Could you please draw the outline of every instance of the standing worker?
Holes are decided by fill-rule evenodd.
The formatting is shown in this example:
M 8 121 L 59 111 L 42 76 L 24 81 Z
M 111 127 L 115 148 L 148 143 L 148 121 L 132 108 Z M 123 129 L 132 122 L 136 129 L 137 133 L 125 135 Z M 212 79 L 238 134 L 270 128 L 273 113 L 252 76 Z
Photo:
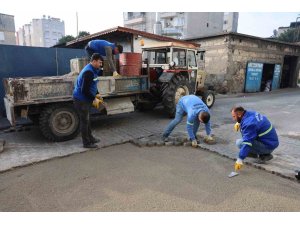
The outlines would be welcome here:
M 279 143 L 278 137 L 275 129 L 267 118 L 267 117 L 257 112 L 253 111 L 246 111 L 243 107 L 239 106 L 240 107 L 233 107 L 231 111 L 232 117 L 235 122 L 237 122 L 234 127 L 235 131 L 241 131 L 242 139 L 236 140 L 236 146 L 240 149 L 238 158 L 235 164 L 235 170 L 237 171 L 241 169 L 243 165 L 243 161 L 247 156 L 257 158 L 256 163 L 264 163 L 267 161 L 272 159 L 273 157 L 271 153 L 278 147 Z
M 163 140 L 166 141 L 168 137 L 176 126 L 182 121 L 183 117 L 187 114 L 187 123 L 186 128 L 193 147 L 198 147 L 197 136 L 196 136 L 200 123 L 201 122 L 205 124 L 206 134 L 205 141 L 214 141 L 211 135 L 210 114 L 208 107 L 205 104 L 200 98 L 194 95 L 188 95 L 182 97 L 177 104 L 175 118 L 169 124 L 163 134 Z
M 91 56 L 90 63 L 86 65 L 80 73 L 76 80 L 74 89 L 73 93 L 74 105 L 79 115 L 80 119 L 80 128 L 82 137 L 83 147 L 86 148 L 97 148 L 96 143 L 100 142 L 100 139 L 93 137 L 92 134 L 90 124 L 90 117 L 89 113 L 91 106 L 95 107 L 95 108 L 99 109 L 100 105 L 103 101 L 101 97 L 98 92 L 97 86 L 99 70 L 102 65 L 103 58 L 97 53 L 95 53 Z
M 114 62 L 114 55 L 116 55 L 123 52 L 123 48 L 122 45 L 118 45 L 114 43 L 109 42 L 104 40 L 93 40 L 89 41 L 85 48 L 87 53 L 89 56 L 90 58 L 93 53 L 97 53 L 104 57 L 108 60 L 109 66 L 112 72 L 114 77 L 120 77 L 120 76 L 117 71 Z

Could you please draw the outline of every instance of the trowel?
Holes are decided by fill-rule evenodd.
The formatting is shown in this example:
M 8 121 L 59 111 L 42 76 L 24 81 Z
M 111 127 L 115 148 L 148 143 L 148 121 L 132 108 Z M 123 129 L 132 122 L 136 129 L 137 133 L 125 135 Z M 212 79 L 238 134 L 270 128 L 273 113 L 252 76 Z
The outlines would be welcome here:
M 239 175 L 240 174 L 234 171 L 232 172 L 227 176 L 230 178 L 234 177 Z

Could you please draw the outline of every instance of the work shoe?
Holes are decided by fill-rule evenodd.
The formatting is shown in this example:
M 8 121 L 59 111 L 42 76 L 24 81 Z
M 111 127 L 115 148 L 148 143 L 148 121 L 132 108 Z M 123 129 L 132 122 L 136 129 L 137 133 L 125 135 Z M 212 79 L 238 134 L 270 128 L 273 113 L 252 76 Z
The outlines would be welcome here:
M 270 160 L 273 159 L 273 155 L 271 154 L 261 154 L 257 160 L 255 160 L 255 163 L 260 164 L 264 164 L 265 162 Z
M 161 139 L 162 141 L 167 142 L 169 141 L 169 138 L 164 136 L 162 136 Z
M 101 140 L 98 138 L 92 137 L 91 139 L 91 143 L 99 143 Z
M 258 158 L 258 154 L 250 152 L 247 157 L 254 158 Z
M 97 147 L 99 146 L 94 143 L 91 143 L 83 145 L 84 148 L 99 148 Z

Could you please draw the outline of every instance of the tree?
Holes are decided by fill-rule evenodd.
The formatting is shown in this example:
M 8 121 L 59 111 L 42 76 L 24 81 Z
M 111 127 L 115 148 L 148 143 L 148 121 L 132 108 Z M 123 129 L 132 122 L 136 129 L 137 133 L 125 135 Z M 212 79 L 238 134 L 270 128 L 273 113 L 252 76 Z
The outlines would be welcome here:
M 67 35 L 65 36 L 64 36 L 60 39 L 59 40 L 57 44 L 64 44 L 73 40 L 76 40 L 74 39 L 76 38 L 71 35 Z
M 285 31 L 278 36 L 277 40 L 287 42 L 299 42 L 300 40 L 300 29 L 291 29 L 293 28 L 289 29 Z
M 80 31 L 77 37 L 76 38 L 76 39 L 86 36 L 90 35 L 90 33 L 86 31 Z
M 78 35 L 78 36 L 75 37 L 71 35 L 68 35 L 64 36 L 60 39 L 59 40 L 57 44 L 64 44 L 66 43 L 74 40 L 85 36 L 90 35 L 90 33 L 86 31 L 80 31 Z

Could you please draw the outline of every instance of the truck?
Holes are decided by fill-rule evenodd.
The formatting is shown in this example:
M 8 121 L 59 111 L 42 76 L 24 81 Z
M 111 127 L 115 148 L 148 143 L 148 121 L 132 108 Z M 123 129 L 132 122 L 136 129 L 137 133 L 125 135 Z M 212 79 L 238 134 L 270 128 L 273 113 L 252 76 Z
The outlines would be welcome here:
M 142 110 L 154 108 L 157 104 L 162 104 L 166 112 L 170 117 L 174 116 L 176 109 L 176 104 L 182 96 L 193 94 L 200 96 L 210 109 L 213 105 L 215 101 L 214 89 L 205 85 L 206 72 L 198 69 L 196 57 L 197 57 L 197 48 L 190 44 L 184 44 L 172 42 L 164 42 L 149 46 L 144 46 L 141 56 L 140 74 L 131 74 L 117 78 L 110 76 L 99 76 L 97 88 L 104 101 L 97 113 L 105 115 L 112 115 L 132 112 L 138 109 Z M 66 75 L 49 77 L 5 78 L 3 80 L 5 92 L 4 100 L 6 115 L 12 126 L 16 126 L 16 122 L 19 117 L 28 118 L 35 124 L 39 126 L 41 133 L 49 140 L 58 142 L 72 139 L 78 135 L 80 122 L 79 117 L 73 105 L 72 94 L 77 75 L 87 62 L 85 62 L 74 72 Z M 77 59 L 77 65 L 80 65 L 83 59 Z

